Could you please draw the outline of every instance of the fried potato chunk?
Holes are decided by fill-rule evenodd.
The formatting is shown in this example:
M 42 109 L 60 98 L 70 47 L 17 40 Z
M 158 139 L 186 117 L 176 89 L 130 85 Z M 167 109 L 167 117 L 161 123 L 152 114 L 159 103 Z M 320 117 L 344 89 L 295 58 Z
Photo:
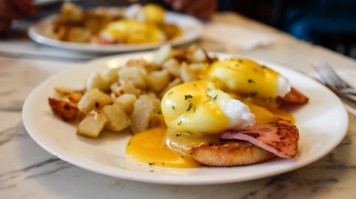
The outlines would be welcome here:
M 78 129 L 77 133 L 88 137 L 98 137 L 100 133 L 104 128 L 108 120 L 102 110 L 92 110 L 78 125 Z
M 80 111 L 79 110 L 76 105 L 67 101 L 59 99 L 49 97 L 48 100 L 48 102 L 52 111 L 54 114 L 55 115 L 59 117 L 63 120 L 67 122 L 71 122 L 76 120 L 78 117 Z

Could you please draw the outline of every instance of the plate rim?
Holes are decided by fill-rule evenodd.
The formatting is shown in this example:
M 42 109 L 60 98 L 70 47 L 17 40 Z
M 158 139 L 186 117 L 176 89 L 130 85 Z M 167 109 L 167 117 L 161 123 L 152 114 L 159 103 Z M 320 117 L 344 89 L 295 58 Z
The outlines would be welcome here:
M 29 121 L 25 119 L 29 114 L 29 109 L 31 98 L 33 101 L 33 96 L 46 86 L 47 83 L 66 73 L 73 71 L 79 71 L 89 65 L 94 65 L 98 63 L 116 58 L 139 56 L 152 55 L 152 52 L 139 52 L 137 53 L 132 53 L 121 55 L 116 55 L 95 59 L 82 64 L 75 68 L 67 69 L 59 73 L 53 75 L 48 78 L 35 87 L 27 97 L 23 105 L 22 118 L 26 130 L 33 140 L 48 152 L 53 155 L 67 162 L 84 169 L 109 176 L 130 180 L 149 183 L 160 184 L 183 185 L 197 185 L 220 184 L 238 182 L 253 180 L 285 173 L 308 165 L 322 158 L 337 147 L 346 135 L 349 121 L 347 113 L 340 99 L 333 93 L 320 83 L 313 79 L 292 69 L 281 66 L 281 65 L 266 61 L 261 62 L 267 65 L 267 66 L 281 68 L 290 72 L 298 74 L 310 80 L 320 87 L 322 87 L 327 94 L 332 96 L 337 100 L 338 104 L 336 104 L 342 108 L 341 112 L 343 113 L 341 123 L 339 123 L 340 132 L 339 139 L 325 151 L 317 156 L 302 164 L 286 168 L 270 173 L 266 173 L 263 175 L 241 178 L 237 180 L 233 178 L 223 179 L 213 179 L 207 180 L 182 178 L 181 176 L 175 176 L 176 178 L 172 180 L 172 176 L 162 176 L 159 178 L 152 178 L 151 174 L 145 175 L 133 175 L 135 171 L 127 171 L 119 173 L 112 173 L 112 171 L 103 169 L 96 169 L 90 166 L 83 164 L 83 162 L 69 158 L 55 150 L 46 144 L 41 142 L 32 131 L 34 127 Z M 226 53 L 213 53 L 219 55 L 235 56 L 242 57 L 237 55 Z M 255 59 L 251 57 L 247 57 L 258 62 L 262 60 L 259 59 Z M 292 159 L 290 164 L 293 164 L 298 160 Z M 212 169 L 210 168 L 197 168 L 198 170 L 203 169 Z M 183 169 L 187 171 L 190 170 L 197 170 L 195 169 Z M 224 169 L 231 169 L 229 168 L 221 168 Z M 162 167 L 158 167 L 159 170 Z

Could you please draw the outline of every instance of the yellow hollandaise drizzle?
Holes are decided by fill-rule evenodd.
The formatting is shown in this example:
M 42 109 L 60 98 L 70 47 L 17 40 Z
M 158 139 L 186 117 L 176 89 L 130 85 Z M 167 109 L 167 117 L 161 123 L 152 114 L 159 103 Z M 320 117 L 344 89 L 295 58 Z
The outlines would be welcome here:
M 127 146 L 126 151 L 127 155 L 132 158 L 140 162 L 148 164 L 153 166 L 157 166 L 175 168 L 193 168 L 200 167 L 200 164 L 195 161 L 189 154 L 183 154 L 177 151 L 171 149 L 165 144 L 165 139 L 166 127 L 156 127 L 136 134 L 131 137 Z
M 267 109 L 263 107 L 252 104 L 246 103 L 249 107 L 251 112 L 255 115 L 255 119 L 257 124 L 268 123 L 274 121 L 279 118 L 282 119 L 292 121 L 290 122 L 295 123 L 295 120 L 293 116 L 289 113 L 283 110 L 277 109 Z

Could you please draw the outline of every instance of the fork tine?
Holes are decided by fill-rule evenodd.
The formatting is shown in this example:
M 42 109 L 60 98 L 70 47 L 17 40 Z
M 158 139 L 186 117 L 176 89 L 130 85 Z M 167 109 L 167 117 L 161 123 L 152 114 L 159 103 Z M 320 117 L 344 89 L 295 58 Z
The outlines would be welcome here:
M 325 69 L 330 76 L 331 79 L 332 77 L 335 86 L 338 87 L 347 87 L 348 85 L 344 80 L 340 78 L 340 77 L 326 61 L 323 66 L 324 66 Z
M 315 63 L 312 66 L 316 71 L 322 83 L 327 86 L 338 95 L 346 102 L 354 107 L 356 107 L 356 90 L 355 88 L 351 86 L 339 76 L 337 74 L 327 62 L 323 61 Z
M 321 62 L 317 62 L 312 65 L 313 67 L 316 71 L 319 77 L 323 84 L 333 86 L 334 88 L 334 82 L 326 70 L 324 64 Z
M 347 87 L 350 87 L 347 82 L 346 82 L 338 76 L 338 75 L 327 62 L 323 61 L 322 61 L 315 63 L 313 66 L 314 68 L 318 73 L 320 77 L 324 84 L 328 84 L 328 85 L 333 87 L 339 89 Z

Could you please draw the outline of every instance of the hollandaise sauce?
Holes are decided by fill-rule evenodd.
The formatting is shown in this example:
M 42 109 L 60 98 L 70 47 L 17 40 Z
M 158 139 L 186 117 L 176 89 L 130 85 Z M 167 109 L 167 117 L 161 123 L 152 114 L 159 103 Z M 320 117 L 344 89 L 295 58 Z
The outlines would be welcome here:
M 222 90 L 236 92 L 247 95 L 256 96 L 264 98 L 276 98 L 279 94 L 278 79 L 279 75 L 280 74 L 270 69 L 251 60 L 242 58 L 235 58 L 226 60 L 214 62 L 211 66 L 207 71 L 206 78 L 212 81 L 218 85 Z
M 259 124 L 268 123 L 274 121 L 279 118 L 290 121 L 295 124 L 295 120 L 293 116 L 289 113 L 283 110 L 277 109 L 268 109 L 264 107 L 249 103 L 245 103 L 249 106 L 250 110 L 255 116 L 256 123 Z
M 145 163 L 149 165 L 156 166 L 176 168 L 193 168 L 201 166 L 190 156 L 189 152 L 185 153 L 181 151 L 175 150 L 169 147 L 166 142 L 166 127 L 156 127 L 133 135 L 128 144 L 126 150 L 127 155 L 132 158 L 140 162 Z M 168 133 L 167 137 L 176 136 L 178 137 L 182 135 L 176 134 L 169 135 Z

